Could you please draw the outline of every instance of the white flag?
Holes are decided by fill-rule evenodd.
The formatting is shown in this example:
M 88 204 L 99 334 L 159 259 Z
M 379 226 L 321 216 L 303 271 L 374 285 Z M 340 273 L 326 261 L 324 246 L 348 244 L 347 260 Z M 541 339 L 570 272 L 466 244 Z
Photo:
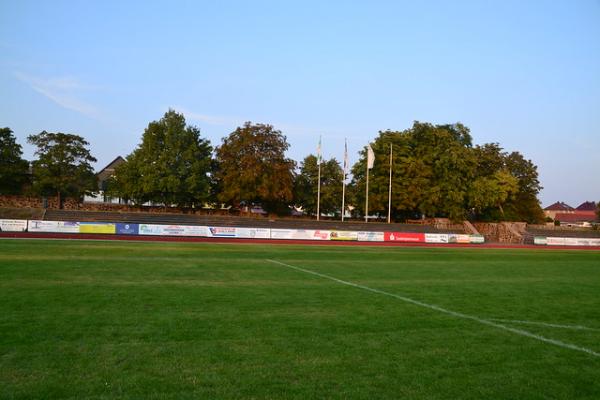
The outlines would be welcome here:
M 368 145 L 367 154 L 367 167 L 368 169 L 372 169 L 374 164 L 374 160 L 375 158 L 373 150 L 370 144 Z
M 321 141 L 321 137 L 320 135 L 317 149 L 317 156 L 318 164 L 320 164 L 322 160 L 322 150 Z
M 346 179 L 346 175 L 348 172 L 348 159 L 347 142 L 345 138 L 345 144 L 344 159 L 343 164 L 344 180 Z

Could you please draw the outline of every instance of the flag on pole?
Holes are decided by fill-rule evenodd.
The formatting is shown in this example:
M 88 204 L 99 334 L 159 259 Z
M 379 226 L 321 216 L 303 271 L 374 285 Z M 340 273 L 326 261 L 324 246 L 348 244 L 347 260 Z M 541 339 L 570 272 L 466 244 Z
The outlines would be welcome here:
M 369 143 L 367 150 L 367 167 L 368 169 L 372 169 L 374 164 L 374 158 L 375 158 L 373 150 L 370 144 Z
M 348 172 L 348 154 L 347 145 L 347 141 L 345 138 L 345 142 L 344 159 L 343 163 L 344 181 L 346 178 L 346 176 Z
M 317 149 L 317 158 L 318 164 L 321 164 L 322 158 L 322 148 L 321 137 L 320 135 Z

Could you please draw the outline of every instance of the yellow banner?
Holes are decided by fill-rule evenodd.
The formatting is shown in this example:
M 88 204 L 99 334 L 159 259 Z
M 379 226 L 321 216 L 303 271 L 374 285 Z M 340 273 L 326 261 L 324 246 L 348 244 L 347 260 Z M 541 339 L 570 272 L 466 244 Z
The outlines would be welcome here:
M 113 223 L 87 223 L 81 222 L 79 228 L 79 232 L 82 233 L 108 234 L 116 234 L 116 225 Z

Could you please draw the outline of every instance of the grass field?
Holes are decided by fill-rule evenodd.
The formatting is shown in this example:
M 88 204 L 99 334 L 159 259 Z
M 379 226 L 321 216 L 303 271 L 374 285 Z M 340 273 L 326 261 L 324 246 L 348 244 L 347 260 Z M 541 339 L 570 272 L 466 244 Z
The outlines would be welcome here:
M 498 399 L 600 399 L 600 252 L 579 251 L 307 246 L 186 244 L 60 241 L 0 240 L 0 397 L 8 399 L 76 398 L 169 399 L 247 398 L 296 399 L 325 398 Z

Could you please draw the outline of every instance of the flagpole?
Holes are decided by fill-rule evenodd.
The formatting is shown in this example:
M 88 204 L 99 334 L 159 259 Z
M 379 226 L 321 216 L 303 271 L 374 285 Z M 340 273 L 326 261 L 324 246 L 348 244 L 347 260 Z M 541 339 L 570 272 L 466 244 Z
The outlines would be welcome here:
M 348 161 L 347 156 L 347 142 L 345 138 L 345 149 L 343 165 L 343 183 L 342 202 L 341 217 L 341 221 L 344 222 L 345 206 L 345 193 L 346 181 L 347 165 Z
M 319 161 L 318 170 L 318 185 L 317 204 L 317 221 L 321 220 L 320 219 L 320 196 L 321 176 L 321 165 Z
M 368 162 L 367 160 L 366 177 L 366 189 L 365 208 L 365 222 L 368 222 L 368 197 L 369 177 L 369 171 Z
M 389 183 L 388 204 L 388 216 L 387 220 L 388 224 L 391 223 L 391 206 L 392 186 L 392 145 L 390 142 L 390 150 L 389 171 Z
M 320 219 L 320 197 L 321 177 L 321 136 L 319 139 L 318 156 L 317 154 L 318 160 L 318 184 L 317 203 L 317 221 L 321 220 Z

